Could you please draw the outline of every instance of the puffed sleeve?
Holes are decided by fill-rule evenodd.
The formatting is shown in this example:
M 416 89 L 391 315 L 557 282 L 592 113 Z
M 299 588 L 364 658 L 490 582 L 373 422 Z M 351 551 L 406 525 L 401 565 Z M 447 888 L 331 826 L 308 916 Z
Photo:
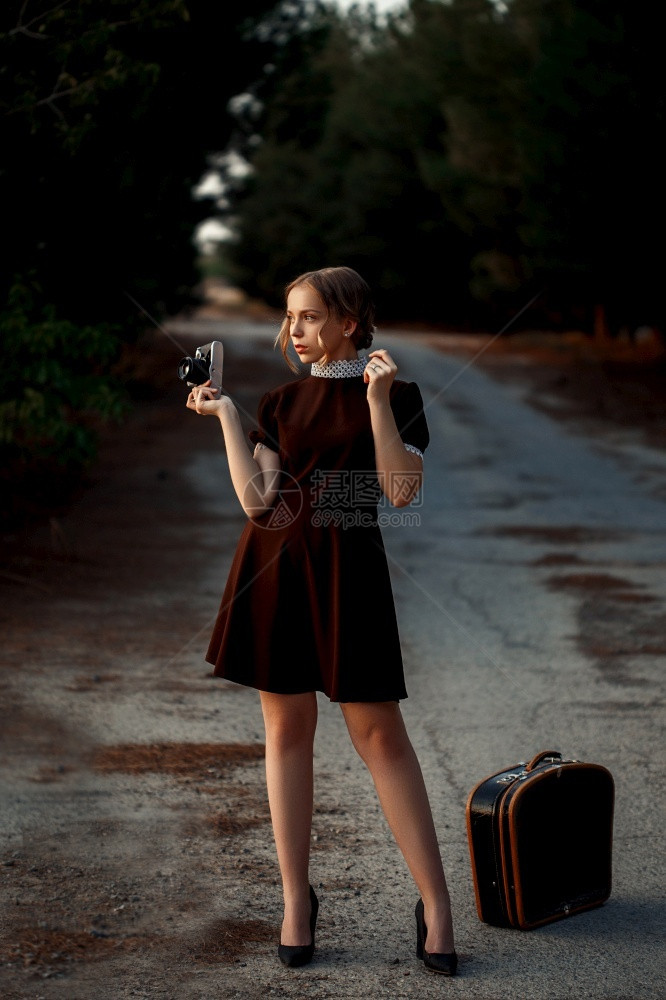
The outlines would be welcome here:
M 274 403 L 271 399 L 271 395 L 268 391 L 262 397 L 258 405 L 257 418 L 258 428 L 249 431 L 249 439 L 255 445 L 259 444 L 270 448 L 274 451 L 279 452 L 279 433 L 274 411 Z
M 417 383 L 409 382 L 399 385 L 391 398 L 391 405 L 398 430 L 405 446 L 409 451 L 414 451 L 422 456 L 429 442 L 429 432 L 423 408 L 423 401 Z

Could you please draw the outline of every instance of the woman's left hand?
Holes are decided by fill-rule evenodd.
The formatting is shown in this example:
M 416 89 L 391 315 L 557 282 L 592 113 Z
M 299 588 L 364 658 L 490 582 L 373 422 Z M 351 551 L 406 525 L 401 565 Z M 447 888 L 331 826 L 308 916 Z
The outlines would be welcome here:
M 368 363 L 364 371 L 363 379 L 368 385 L 368 398 L 388 397 L 390 388 L 397 372 L 397 366 L 387 350 L 379 349 L 371 352 L 368 356 Z

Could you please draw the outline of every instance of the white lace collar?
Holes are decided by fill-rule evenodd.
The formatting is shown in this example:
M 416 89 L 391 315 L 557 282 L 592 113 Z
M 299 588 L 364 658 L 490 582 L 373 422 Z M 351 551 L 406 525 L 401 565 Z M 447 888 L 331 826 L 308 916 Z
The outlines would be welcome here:
M 362 375 L 369 360 L 365 357 L 360 356 L 354 359 L 347 359 L 331 361 L 326 364 L 321 364 L 315 361 L 311 365 L 311 375 L 316 377 L 331 378 L 340 378 L 357 377 Z

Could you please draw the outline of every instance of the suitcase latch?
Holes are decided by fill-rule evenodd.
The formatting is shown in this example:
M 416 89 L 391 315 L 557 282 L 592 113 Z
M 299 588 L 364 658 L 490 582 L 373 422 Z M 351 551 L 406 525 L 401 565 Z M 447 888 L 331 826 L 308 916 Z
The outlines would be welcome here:
M 520 778 L 520 774 L 516 773 L 517 774 L 509 774 L 502 777 L 498 779 L 498 783 L 509 783 Z

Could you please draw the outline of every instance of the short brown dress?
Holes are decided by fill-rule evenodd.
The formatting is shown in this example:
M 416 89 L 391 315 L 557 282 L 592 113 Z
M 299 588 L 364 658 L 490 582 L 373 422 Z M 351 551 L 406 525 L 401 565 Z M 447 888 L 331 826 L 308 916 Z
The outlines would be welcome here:
M 407 697 L 391 581 L 380 528 L 382 495 L 379 487 L 364 372 L 368 358 L 312 364 L 310 372 L 264 394 L 258 406 L 258 429 L 249 432 L 250 441 L 277 451 L 281 460 L 277 495 L 269 511 L 248 519 L 238 543 L 206 656 L 214 675 L 264 691 L 287 694 L 319 691 L 335 702 L 395 701 Z M 430 439 L 418 384 L 395 379 L 390 387 L 390 403 L 404 447 L 422 455 Z M 395 511 L 385 500 L 382 510 Z

